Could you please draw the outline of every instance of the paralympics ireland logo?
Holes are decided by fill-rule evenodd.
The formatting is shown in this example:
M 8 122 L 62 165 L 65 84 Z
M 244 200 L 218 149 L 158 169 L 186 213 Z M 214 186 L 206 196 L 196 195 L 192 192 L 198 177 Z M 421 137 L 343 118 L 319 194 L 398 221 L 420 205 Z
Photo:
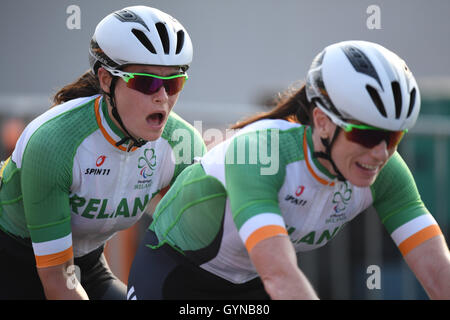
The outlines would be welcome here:
M 352 190 L 347 183 L 346 181 L 339 185 L 339 190 L 333 194 L 332 202 L 333 204 L 333 212 L 329 218 L 324 222 L 329 223 L 336 223 L 342 221 L 346 221 L 347 219 L 346 213 L 344 211 L 347 207 L 352 196 Z
M 151 177 L 156 166 L 156 156 L 155 152 L 153 148 L 149 149 L 145 149 L 144 152 L 144 156 L 139 157 L 138 162 L 138 168 L 142 170 L 140 170 L 140 175 L 145 179 Z
M 347 183 L 347 181 L 346 181 L 340 185 L 339 191 L 334 193 L 333 198 L 333 204 L 335 204 L 334 209 L 335 213 L 337 214 L 341 212 L 346 209 L 348 202 L 351 198 L 352 193 L 352 189 L 350 189 Z
M 153 175 L 156 165 L 156 156 L 155 151 L 152 147 L 151 149 L 145 149 L 143 155 L 138 158 L 138 165 L 139 173 L 140 177 L 142 177 L 134 187 L 134 189 L 145 189 L 150 188 L 152 184 L 152 180 L 150 179 Z

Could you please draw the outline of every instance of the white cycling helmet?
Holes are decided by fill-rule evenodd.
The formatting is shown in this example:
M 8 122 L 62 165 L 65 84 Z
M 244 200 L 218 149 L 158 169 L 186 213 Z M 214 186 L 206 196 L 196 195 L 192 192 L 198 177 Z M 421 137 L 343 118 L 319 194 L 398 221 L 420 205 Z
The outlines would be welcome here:
M 112 69 L 118 69 L 125 65 L 136 64 L 167 66 L 179 66 L 184 72 L 188 68 L 193 56 L 193 47 L 189 35 L 182 25 L 173 17 L 157 9 L 145 6 L 131 6 L 115 12 L 105 17 L 97 26 L 90 45 L 89 56 L 91 68 L 95 75 L 99 66 L 104 65 Z
M 306 87 L 306 93 L 309 102 L 314 102 L 316 106 L 329 112 L 343 120 L 353 119 L 372 126 L 393 131 L 398 131 L 411 128 L 415 123 L 419 113 L 420 105 L 420 95 L 418 86 L 414 77 L 404 61 L 394 53 L 377 44 L 365 41 L 344 41 L 329 46 L 316 56 L 307 74 Z
M 89 59 L 92 72 L 96 74 L 99 67 L 104 66 L 109 72 L 113 69 L 120 69 L 126 65 L 135 64 L 179 67 L 183 72 L 187 70 L 192 60 L 193 52 L 192 42 L 186 30 L 175 18 L 157 9 L 145 6 L 131 6 L 108 15 L 98 24 L 90 43 Z M 125 133 L 125 137 L 116 143 L 116 147 L 130 141 L 134 142 L 128 148 L 132 146 L 140 147 L 148 142 L 140 137 L 133 137 L 125 126 L 117 109 L 115 98 L 115 87 L 118 77 L 114 76 L 107 94 L 112 108 L 112 114 Z

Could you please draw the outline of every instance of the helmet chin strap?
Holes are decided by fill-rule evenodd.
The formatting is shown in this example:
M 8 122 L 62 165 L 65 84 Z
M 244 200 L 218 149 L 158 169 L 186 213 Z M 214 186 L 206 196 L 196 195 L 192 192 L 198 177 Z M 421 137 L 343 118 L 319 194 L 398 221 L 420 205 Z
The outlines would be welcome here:
M 320 158 L 322 158 L 329 161 L 331 164 L 336 174 L 337 179 L 340 181 L 346 181 L 346 178 L 345 178 L 337 167 L 331 156 L 331 150 L 334 143 L 340 131 L 340 129 L 337 125 L 330 143 L 329 138 L 321 138 L 321 141 L 325 148 L 325 152 L 319 151 L 321 152 L 315 152 L 313 153 L 313 157 Z
M 125 137 L 123 138 L 114 145 L 119 146 L 126 143 L 130 140 L 133 142 L 128 146 L 127 151 L 130 151 L 132 147 L 140 147 L 147 143 L 147 141 L 143 139 L 139 138 L 137 139 L 133 137 L 125 127 L 117 110 L 114 97 L 115 95 L 115 86 L 118 79 L 117 77 L 113 77 L 110 86 L 110 88 L 108 95 L 112 109 L 112 114 L 113 116 L 117 121 L 122 129 L 125 133 Z

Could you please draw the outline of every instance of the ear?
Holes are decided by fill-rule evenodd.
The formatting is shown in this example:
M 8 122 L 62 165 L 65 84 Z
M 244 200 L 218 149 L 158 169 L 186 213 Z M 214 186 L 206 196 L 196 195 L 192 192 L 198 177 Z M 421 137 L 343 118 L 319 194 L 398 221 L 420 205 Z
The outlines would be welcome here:
M 112 76 L 107 70 L 102 67 L 100 67 L 97 72 L 101 89 L 106 93 L 110 93 L 110 85 L 112 80 Z
M 313 109 L 313 115 L 314 127 L 317 132 L 321 138 L 330 138 L 334 131 L 336 126 L 335 125 L 328 117 L 324 112 L 317 107 Z

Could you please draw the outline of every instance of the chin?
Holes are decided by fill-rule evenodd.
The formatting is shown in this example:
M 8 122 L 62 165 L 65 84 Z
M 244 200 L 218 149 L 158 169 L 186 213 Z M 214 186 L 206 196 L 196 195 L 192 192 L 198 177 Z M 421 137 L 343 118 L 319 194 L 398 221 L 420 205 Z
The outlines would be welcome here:
M 147 133 L 147 134 L 143 136 L 143 140 L 144 139 L 148 141 L 155 141 L 159 139 L 162 135 L 162 130 L 161 132 L 149 133 Z
M 163 132 L 164 128 L 164 127 L 160 130 L 148 130 L 150 129 L 145 130 L 133 131 L 135 132 L 130 132 L 134 137 L 138 137 L 144 140 L 149 141 L 154 141 L 160 138 Z
M 347 180 L 354 185 L 358 187 L 364 188 L 365 187 L 369 187 L 375 182 L 377 175 L 376 175 L 371 178 L 363 177 L 365 178 L 359 177 L 352 177 L 348 179 Z

